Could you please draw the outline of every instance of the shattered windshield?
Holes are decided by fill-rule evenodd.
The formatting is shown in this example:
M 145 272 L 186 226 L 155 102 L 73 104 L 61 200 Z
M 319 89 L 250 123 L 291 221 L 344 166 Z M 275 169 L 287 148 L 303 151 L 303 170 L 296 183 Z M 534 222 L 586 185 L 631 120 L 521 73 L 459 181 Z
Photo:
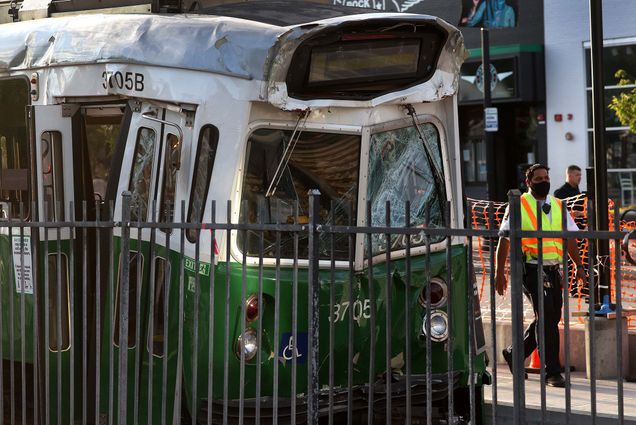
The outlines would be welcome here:
M 386 201 L 390 202 L 390 222 L 392 227 L 403 227 L 405 223 L 406 202 L 410 200 L 410 219 L 412 227 L 424 226 L 428 212 L 429 227 L 439 227 L 444 225 L 443 209 L 446 202 L 439 134 L 435 126 L 430 123 L 419 124 L 420 133 L 414 126 L 376 133 L 371 136 L 369 159 L 369 180 L 366 197 L 371 201 L 371 226 L 387 226 Z M 387 251 L 387 243 L 385 235 L 375 234 L 372 236 L 373 256 Z M 391 240 L 391 250 L 405 249 L 406 238 L 402 235 L 392 235 Z M 411 236 L 411 247 L 422 245 L 426 242 L 422 235 Z M 431 244 L 442 239 L 431 238 Z
M 246 167 L 244 172 L 240 213 L 240 221 L 255 224 L 306 224 L 309 219 L 308 190 L 317 189 L 321 192 L 318 219 L 321 224 L 346 225 L 355 225 L 360 153 L 360 136 L 308 131 L 296 132 L 292 141 L 293 130 L 269 129 L 257 129 L 251 134 L 247 147 Z M 334 235 L 333 250 L 330 235 L 320 234 L 320 259 L 330 259 L 332 251 L 335 259 L 344 260 L 349 258 L 348 234 Z M 250 231 L 242 232 L 238 231 L 238 247 L 250 256 L 259 256 L 259 232 Z M 282 231 L 280 246 L 282 258 L 294 258 L 294 239 L 291 233 Z M 276 257 L 276 232 L 265 231 L 264 236 L 263 257 Z M 298 258 L 308 258 L 307 233 L 299 233 Z M 271 196 L 266 196 L 267 190 L 275 176 L 277 183 Z M 288 161 L 282 161 L 287 150 Z M 291 142 L 293 149 L 287 149 Z M 279 166 L 278 177 L 276 171 Z

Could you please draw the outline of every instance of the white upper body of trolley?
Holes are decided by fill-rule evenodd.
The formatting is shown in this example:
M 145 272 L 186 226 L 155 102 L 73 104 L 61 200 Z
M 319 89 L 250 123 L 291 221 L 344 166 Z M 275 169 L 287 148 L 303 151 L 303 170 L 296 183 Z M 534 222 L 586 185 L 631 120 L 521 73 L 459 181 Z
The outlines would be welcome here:
M 179 111 L 195 111 L 194 130 L 211 122 L 218 127 L 220 137 L 212 181 L 207 199 L 226 200 L 239 204 L 246 143 L 251 132 L 260 127 L 294 128 L 298 123 L 299 110 L 308 114 L 302 125 L 305 130 L 360 134 L 363 140 L 362 155 L 372 129 L 404 121 L 406 127 L 410 121 L 405 109 L 410 104 L 421 122 L 431 122 L 439 129 L 447 198 L 453 206 L 452 226 L 461 226 L 463 214 L 462 207 L 456 96 L 460 67 L 465 55 L 462 37 L 458 30 L 438 18 L 421 15 L 373 13 L 336 17 L 303 24 L 282 26 L 223 16 L 179 15 L 85 15 L 0 25 L 0 78 L 24 76 L 32 81 L 32 105 L 95 103 L 101 100 L 130 99 Z M 298 52 L 325 34 L 342 34 L 346 28 L 373 27 L 372 37 L 353 35 L 371 42 L 396 29 L 416 32 L 427 27 L 442 34 L 443 45 L 438 48 L 429 73 L 419 81 L 417 75 L 404 85 L 361 95 L 348 93 L 319 95 L 321 86 L 334 70 L 312 68 L 313 64 L 305 63 L 305 74 L 314 73 L 318 89 L 297 81 L 290 91 L 290 77 L 302 62 Z M 188 193 L 193 170 L 187 166 L 189 158 L 195 157 L 196 149 L 184 146 L 184 171 L 191 176 L 177 180 L 178 192 Z M 217 221 L 222 222 L 226 219 L 223 207 L 218 207 Z M 239 211 L 237 206 L 232 214 L 232 222 L 238 220 Z M 414 50 L 407 42 L 403 48 L 407 55 Z M 207 210 L 203 221 L 211 219 Z

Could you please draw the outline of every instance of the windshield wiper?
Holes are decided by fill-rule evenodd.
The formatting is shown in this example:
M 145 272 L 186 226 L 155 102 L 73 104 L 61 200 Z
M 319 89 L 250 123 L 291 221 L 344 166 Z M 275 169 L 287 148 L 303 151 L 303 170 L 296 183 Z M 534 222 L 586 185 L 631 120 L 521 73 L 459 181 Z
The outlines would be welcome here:
M 424 137 L 421 130 L 419 122 L 417 120 L 415 110 L 411 104 L 407 104 L 406 107 L 408 115 L 412 117 L 413 126 L 416 130 L 423 144 L 426 156 L 429 166 L 433 172 L 439 195 L 438 197 L 440 205 L 440 210 L 443 215 L 444 207 L 444 203 L 446 198 L 445 185 L 445 181 L 443 171 L 434 159 L 434 154 L 431 150 L 431 148 Z
M 300 121 L 304 119 L 303 126 L 304 127 L 310 112 L 308 108 L 300 114 L 293 132 L 290 138 L 289 144 L 287 145 L 270 183 L 266 192 L 265 197 L 270 197 L 274 195 L 283 173 L 284 169 L 286 168 L 290 158 L 303 130 L 301 128 L 299 132 Z

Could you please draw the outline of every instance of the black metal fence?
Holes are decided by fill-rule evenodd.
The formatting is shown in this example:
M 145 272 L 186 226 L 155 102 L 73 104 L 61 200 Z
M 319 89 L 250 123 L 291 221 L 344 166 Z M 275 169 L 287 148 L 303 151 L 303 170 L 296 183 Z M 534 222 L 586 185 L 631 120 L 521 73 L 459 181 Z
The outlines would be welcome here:
M 39 222 L 30 218 L 8 219 L 1 224 L 0 363 L 0 420 L 4 423 L 144 423 L 426 423 L 453 424 L 498 422 L 498 375 L 508 372 L 497 367 L 494 349 L 485 355 L 480 308 L 473 276 L 473 238 L 498 238 L 498 229 L 453 228 L 449 223 L 457 222 L 448 204 L 444 216 L 434 223 L 427 217 L 419 226 L 412 226 L 408 202 L 401 223 L 391 223 L 391 205 L 386 205 L 383 223 L 376 223 L 368 203 L 361 223 L 356 223 L 355 207 L 336 220 L 338 205 L 332 204 L 327 218 L 319 213 L 320 193 L 310 192 L 307 203 L 295 203 L 289 222 L 251 222 L 247 204 L 242 207 L 239 223 L 217 219 L 216 203 L 211 202 L 208 222 L 186 223 L 184 205 L 178 208 L 174 222 L 142 221 L 139 206 L 131 205 L 130 194 L 123 194 L 121 210 L 109 205 L 70 205 L 68 222 Z M 525 423 L 525 387 L 523 361 L 523 327 L 521 238 L 530 237 L 545 238 L 580 238 L 615 240 L 618 247 L 627 233 L 618 231 L 520 231 L 519 193 L 510 196 L 510 273 L 514 423 Z M 490 347 L 497 347 L 494 274 L 495 250 L 490 253 Z M 564 363 L 566 422 L 571 417 L 570 359 L 566 349 Z M 596 416 L 594 325 L 590 336 L 592 417 Z M 616 249 L 615 314 L 621 318 L 620 249 Z M 545 358 L 543 298 L 539 296 L 538 319 L 540 358 Z M 589 317 L 597 317 L 593 267 L 589 267 Z M 623 422 L 623 370 L 617 368 L 618 420 Z M 546 418 L 546 373 L 543 359 L 540 372 L 542 421 Z M 623 364 L 621 321 L 616 320 L 617 364 Z M 562 318 L 565 346 L 569 345 L 569 309 L 566 301 Z M 233 217 L 234 210 L 228 201 L 224 217 Z M 491 406 L 485 405 L 483 392 L 491 392 Z M 568 281 L 567 255 L 561 267 Z M 287 243 L 291 255 L 281 256 Z M 564 284 L 563 299 L 569 299 Z

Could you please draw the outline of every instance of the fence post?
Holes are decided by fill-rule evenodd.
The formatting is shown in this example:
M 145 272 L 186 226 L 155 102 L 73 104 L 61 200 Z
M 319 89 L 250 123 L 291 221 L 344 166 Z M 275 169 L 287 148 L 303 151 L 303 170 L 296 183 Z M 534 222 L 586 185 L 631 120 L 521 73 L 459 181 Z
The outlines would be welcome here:
M 318 400 L 319 382 L 318 378 L 319 320 L 319 281 L 318 274 L 320 253 L 319 250 L 319 240 L 317 232 L 319 214 L 320 190 L 313 189 L 308 192 L 309 198 L 308 257 L 309 261 L 308 278 L 308 347 L 309 354 L 308 371 L 308 387 L 307 412 L 309 424 L 318 424 L 319 412 Z
M 525 383 L 524 376 L 525 372 L 524 363 L 523 324 L 522 260 L 521 249 L 521 239 L 520 235 L 521 227 L 520 191 L 515 189 L 508 192 L 509 201 L 510 245 L 510 276 L 509 285 L 511 297 L 513 372 L 513 390 L 514 394 L 513 403 L 513 421 L 515 425 L 521 425 L 525 423 Z
M 119 358 L 119 374 L 118 395 L 119 425 L 126 424 L 127 410 L 127 380 L 128 340 L 129 284 L 130 266 L 129 262 L 130 242 L 131 193 L 125 190 L 122 194 L 122 204 L 121 227 L 122 231 L 121 244 L 121 272 L 119 294 L 119 341 L 120 345 Z

